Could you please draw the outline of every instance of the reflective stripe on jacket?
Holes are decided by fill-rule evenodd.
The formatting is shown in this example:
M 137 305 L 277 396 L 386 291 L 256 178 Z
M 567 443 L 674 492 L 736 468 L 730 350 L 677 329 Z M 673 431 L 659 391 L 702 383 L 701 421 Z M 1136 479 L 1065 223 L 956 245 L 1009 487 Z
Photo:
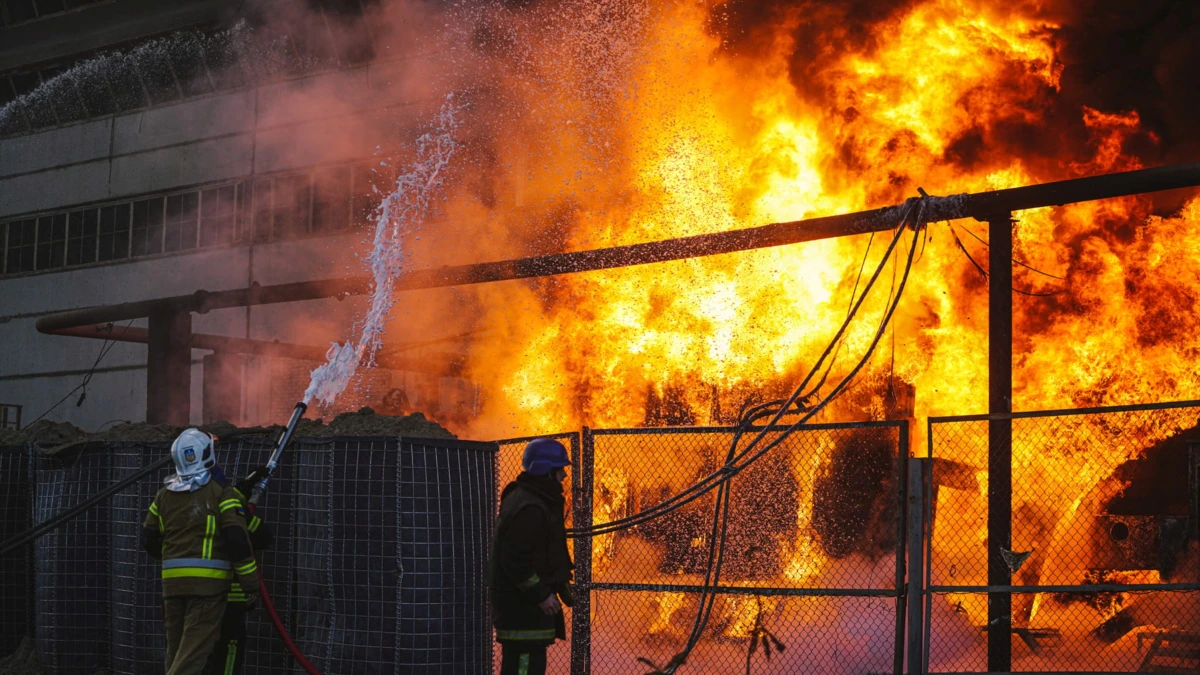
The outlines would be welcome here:
M 160 489 L 149 509 L 142 527 L 158 532 L 161 541 L 163 597 L 216 595 L 228 592 L 235 577 L 245 584 L 256 580 L 257 565 L 252 555 L 231 561 L 231 553 L 239 548 L 250 548 L 242 503 L 233 489 L 212 481 L 193 492 L 176 492 Z M 230 537 L 239 538 L 245 543 L 231 542 Z

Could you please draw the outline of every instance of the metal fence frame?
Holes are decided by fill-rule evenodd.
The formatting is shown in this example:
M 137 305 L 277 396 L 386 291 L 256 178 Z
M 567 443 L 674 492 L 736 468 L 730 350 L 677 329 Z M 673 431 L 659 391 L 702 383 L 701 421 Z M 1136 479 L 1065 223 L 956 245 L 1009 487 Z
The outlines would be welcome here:
M 897 429 L 897 455 L 894 469 L 897 491 L 897 539 L 894 583 L 890 589 L 861 588 L 783 587 L 746 587 L 723 584 L 709 590 L 722 595 L 752 595 L 786 597 L 867 597 L 892 598 L 895 602 L 895 641 L 893 647 L 893 673 L 903 673 L 909 597 L 906 554 L 909 523 L 907 510 L 909 483 L 908 472 L 909 423 L 906 419 L 890 421 L 806 424 L 792 433 L 854 429 Z M 584 427 L 582 431 L 499 440 L 501 456 L 507 447 L 517 446 L 536 438 L 570 439 L 573 478 L 576 482 L 572 490 L 572 514 L 575 528 L 592 527 L 596 437 L 626 435 L 673 435 L 735 432 L 736 426 L 706 426 L 702 427 L 651 427 L 596 429 Z M 571 675 L 588 675 L 591 671 L 591 615 L 592 591 L 700 592 L 703 587 L 690 585 L 596 582 L 592 581 L 592 536 L 574 537 L 573 554 L 575 565 L 574 604 L 569 638 Z M 747 431 L 784 432 L 788 426 L 757 427 Z M 503 481 L 497 480 L 497 489 L 503 489 Z
M 910 579 L 909 598 L 921 598 L 920 644 L 910 641 L 910 649 L 918 648 L 919 671 L 916 663 L 910 661 L 910 672 L 930 673 L 930 646 L 932 634 L 931 612 L 933 595 L 941 593 L 1066 593 L 1113 592 L 1200 591 L 1200 583 L 1117 584 L 977 585 L 933 585 L 932 580 L 932 551 L 933 499 L 932 463 L 935 456 L 934 426 L 966 422 L 999 421 L 1054 417 L 1068 417 L 1081 415 L 1200 408 L 1200 399 L 1146 404 L 952 416 L 932 416 L 927 419 L 927 453 L 925 458 L 914 460 L 915 470 L 910 468 L 910 476 L 919 475 L 913 482 L 921 488 L 917 501 L 919 517 L 920 537 L 920 550 L 922 573 Z M 1195 537 L 1197 514 L 1192 513 L 1191 536 Z M 1193 480 L 1200 480 L 1200 471 L 1192 465 Z M 1039 671 L 1060 673 L 1091 672 L 1095 671 Z M 913 553 L 914 539 L 910 544 L 910 557 Z M 916 516 L 910 513 L 910 520 Z

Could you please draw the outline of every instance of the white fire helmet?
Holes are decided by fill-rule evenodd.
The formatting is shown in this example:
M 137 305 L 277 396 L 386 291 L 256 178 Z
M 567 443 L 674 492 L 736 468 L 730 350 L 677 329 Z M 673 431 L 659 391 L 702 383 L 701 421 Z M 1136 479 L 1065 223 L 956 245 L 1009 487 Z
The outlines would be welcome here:
M 175 464 L 177 477 L 185 478 L 206 472 L 213 468 L 216 464 L 214 448 L 214 437 L 195 428 L 189 428 L 181 433 L 171 446 L 171 456 Z

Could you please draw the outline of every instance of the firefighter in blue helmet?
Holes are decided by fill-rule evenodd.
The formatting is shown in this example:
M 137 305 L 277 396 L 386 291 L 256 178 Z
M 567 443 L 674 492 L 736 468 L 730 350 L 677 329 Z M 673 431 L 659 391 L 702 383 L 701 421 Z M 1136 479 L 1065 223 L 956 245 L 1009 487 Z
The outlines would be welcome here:
M 570 462 L 565 447 L 553 439 L 536 439 L 526 446 L 522 462 L 523 472 L 502 491 L 500 509 L 488 565 L 488 577 L 497 639 L 502 649 L 501 675 L 539 675 L 545 673 L 547 648 L 557 639 L 565 639 L 565 624 L 562 605 L 571 606 L 570 583 L 574 566 L 568 553 L 565 526 L 565 498 L 562 485 Z

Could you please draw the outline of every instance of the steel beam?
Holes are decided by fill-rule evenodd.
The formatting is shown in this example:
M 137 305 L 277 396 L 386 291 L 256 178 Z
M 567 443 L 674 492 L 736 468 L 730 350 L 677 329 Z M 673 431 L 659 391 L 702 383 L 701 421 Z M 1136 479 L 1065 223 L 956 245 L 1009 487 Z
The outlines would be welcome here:
M 989 390 L 989 414 L 1012 413 L 1012 366 L 1013 362 L 1012 293 L 1012 240 L 1013 222 L 1010 213 L 989 216 L 989 317 L 988 356 Z M 1012 550 L 1011 533 L 1012 505 L 1012 422 L 1010 418 L 989 420 L 988 485 L 988 585 L 993 586 L 1011 586 L 1011 573 L 1000 550 Z M 996 592 L 988 595 L 988 672 L 1009 672 L 1011 668 L 1011 594 Z

